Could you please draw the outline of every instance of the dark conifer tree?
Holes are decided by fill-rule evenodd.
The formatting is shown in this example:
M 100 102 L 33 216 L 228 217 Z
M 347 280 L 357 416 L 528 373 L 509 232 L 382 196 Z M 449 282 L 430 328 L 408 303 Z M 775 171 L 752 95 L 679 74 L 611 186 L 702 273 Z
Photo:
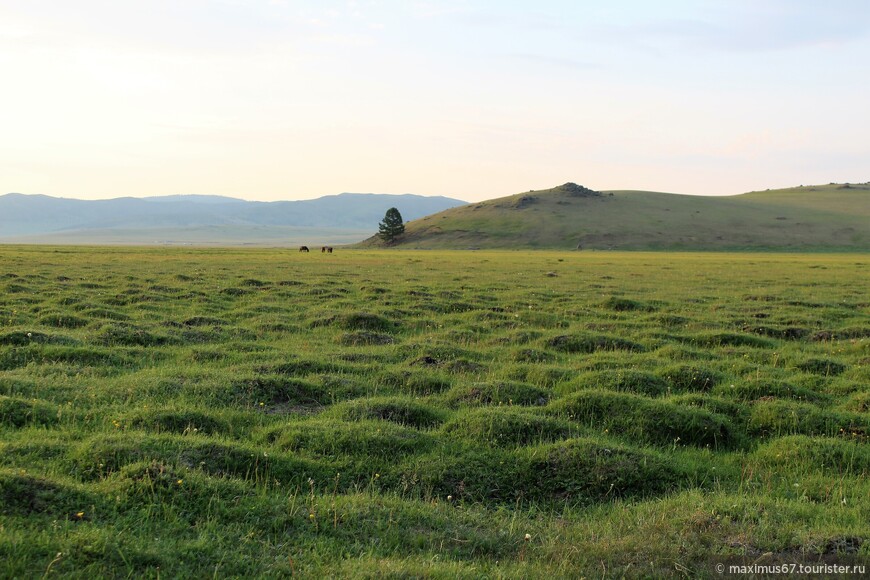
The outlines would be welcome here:
M 393 207 L 387 210 L 384 219 L 380 222 L 378 235 L 386 242 L 389 243 L 393 241 L 405 231 L 403 219 L 398 209 Z

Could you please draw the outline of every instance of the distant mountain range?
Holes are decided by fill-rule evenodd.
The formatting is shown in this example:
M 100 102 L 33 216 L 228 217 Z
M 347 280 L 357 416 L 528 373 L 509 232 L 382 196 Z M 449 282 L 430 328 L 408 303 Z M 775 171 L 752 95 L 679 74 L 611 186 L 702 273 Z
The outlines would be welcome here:
M 139 198 L 126 197 L 93 201 L 11 193 L 0 197 L 0 241 L 67 243 L 269 243 L 281 242 L 344 243 L 357 241 L 376 231 L 379 222 L 390 207 L 397 207 L 405 220 L 411 220 L 467 203 L 456 198 L 401 195 L 347 193 L 300 201 L 254 202 L 219 196 L 181 195 Z
M 408 223 L 405 232 L 391 247 L 461 249 L 471 248 L 639 250 L 870 251 L 870 184 L 832 184 L 753 192 L 731 196 L 702 196 L 640 191 L 594 191 L 571 182 L 548 190 L 532 191 L 449 209 Z M 379 247 L 385 244 L 376 236 L 359 245 L 363 247 Z

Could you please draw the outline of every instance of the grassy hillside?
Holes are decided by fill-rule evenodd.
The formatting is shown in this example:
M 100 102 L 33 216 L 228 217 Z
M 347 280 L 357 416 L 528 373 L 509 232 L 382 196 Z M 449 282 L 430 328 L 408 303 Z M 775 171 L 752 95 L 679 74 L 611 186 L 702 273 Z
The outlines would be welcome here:
M 717 578 L 716 563 L 866 563 L 870 555 L 870 312 L 866 284 L 870 259 L 865 255 L 536 252 L 340 251 L 334 254 L 258 249 L 6 247 L 0 247 L 0 578 L 146 578 L 572 578 L 666 577 Z
M 528 248 L 666 250 L 830 250 L 870 250 L 870 185 L 836 185 L 803 187 L 724 197 L 693 196 L 641 191 L 592 192 L 572 183 L 548 190 L 534 191 L 451 209 L 406 224 L 406 233 L 395 246 L 412 248 Z M 382 245 L 378 239 L 372 237 L 362 245 L 370 247 Z

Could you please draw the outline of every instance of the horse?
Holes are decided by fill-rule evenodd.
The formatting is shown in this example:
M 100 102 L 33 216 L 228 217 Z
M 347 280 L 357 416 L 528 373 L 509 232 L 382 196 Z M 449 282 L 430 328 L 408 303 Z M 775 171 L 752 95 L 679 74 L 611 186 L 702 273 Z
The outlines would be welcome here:
M 303 245 L 304 246 L 300 246 L 299 251 L 300 252 L 309 252 L 309 248 L 308 247 Z
M 328 253 L 333 253 L 333 247 L 326 247 L 327 254 Z

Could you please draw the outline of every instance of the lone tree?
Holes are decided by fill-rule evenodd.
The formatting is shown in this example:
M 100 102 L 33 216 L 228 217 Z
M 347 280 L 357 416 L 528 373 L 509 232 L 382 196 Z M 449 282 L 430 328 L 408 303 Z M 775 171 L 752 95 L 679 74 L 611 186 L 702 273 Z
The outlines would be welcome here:
M 380 222 L 378 235 L 387 243 L 391 242 L 397 237 L 404 233 L 405 229 L 402 216 L 397 209 L 393 207 L 387 210 L 384 219 Z

